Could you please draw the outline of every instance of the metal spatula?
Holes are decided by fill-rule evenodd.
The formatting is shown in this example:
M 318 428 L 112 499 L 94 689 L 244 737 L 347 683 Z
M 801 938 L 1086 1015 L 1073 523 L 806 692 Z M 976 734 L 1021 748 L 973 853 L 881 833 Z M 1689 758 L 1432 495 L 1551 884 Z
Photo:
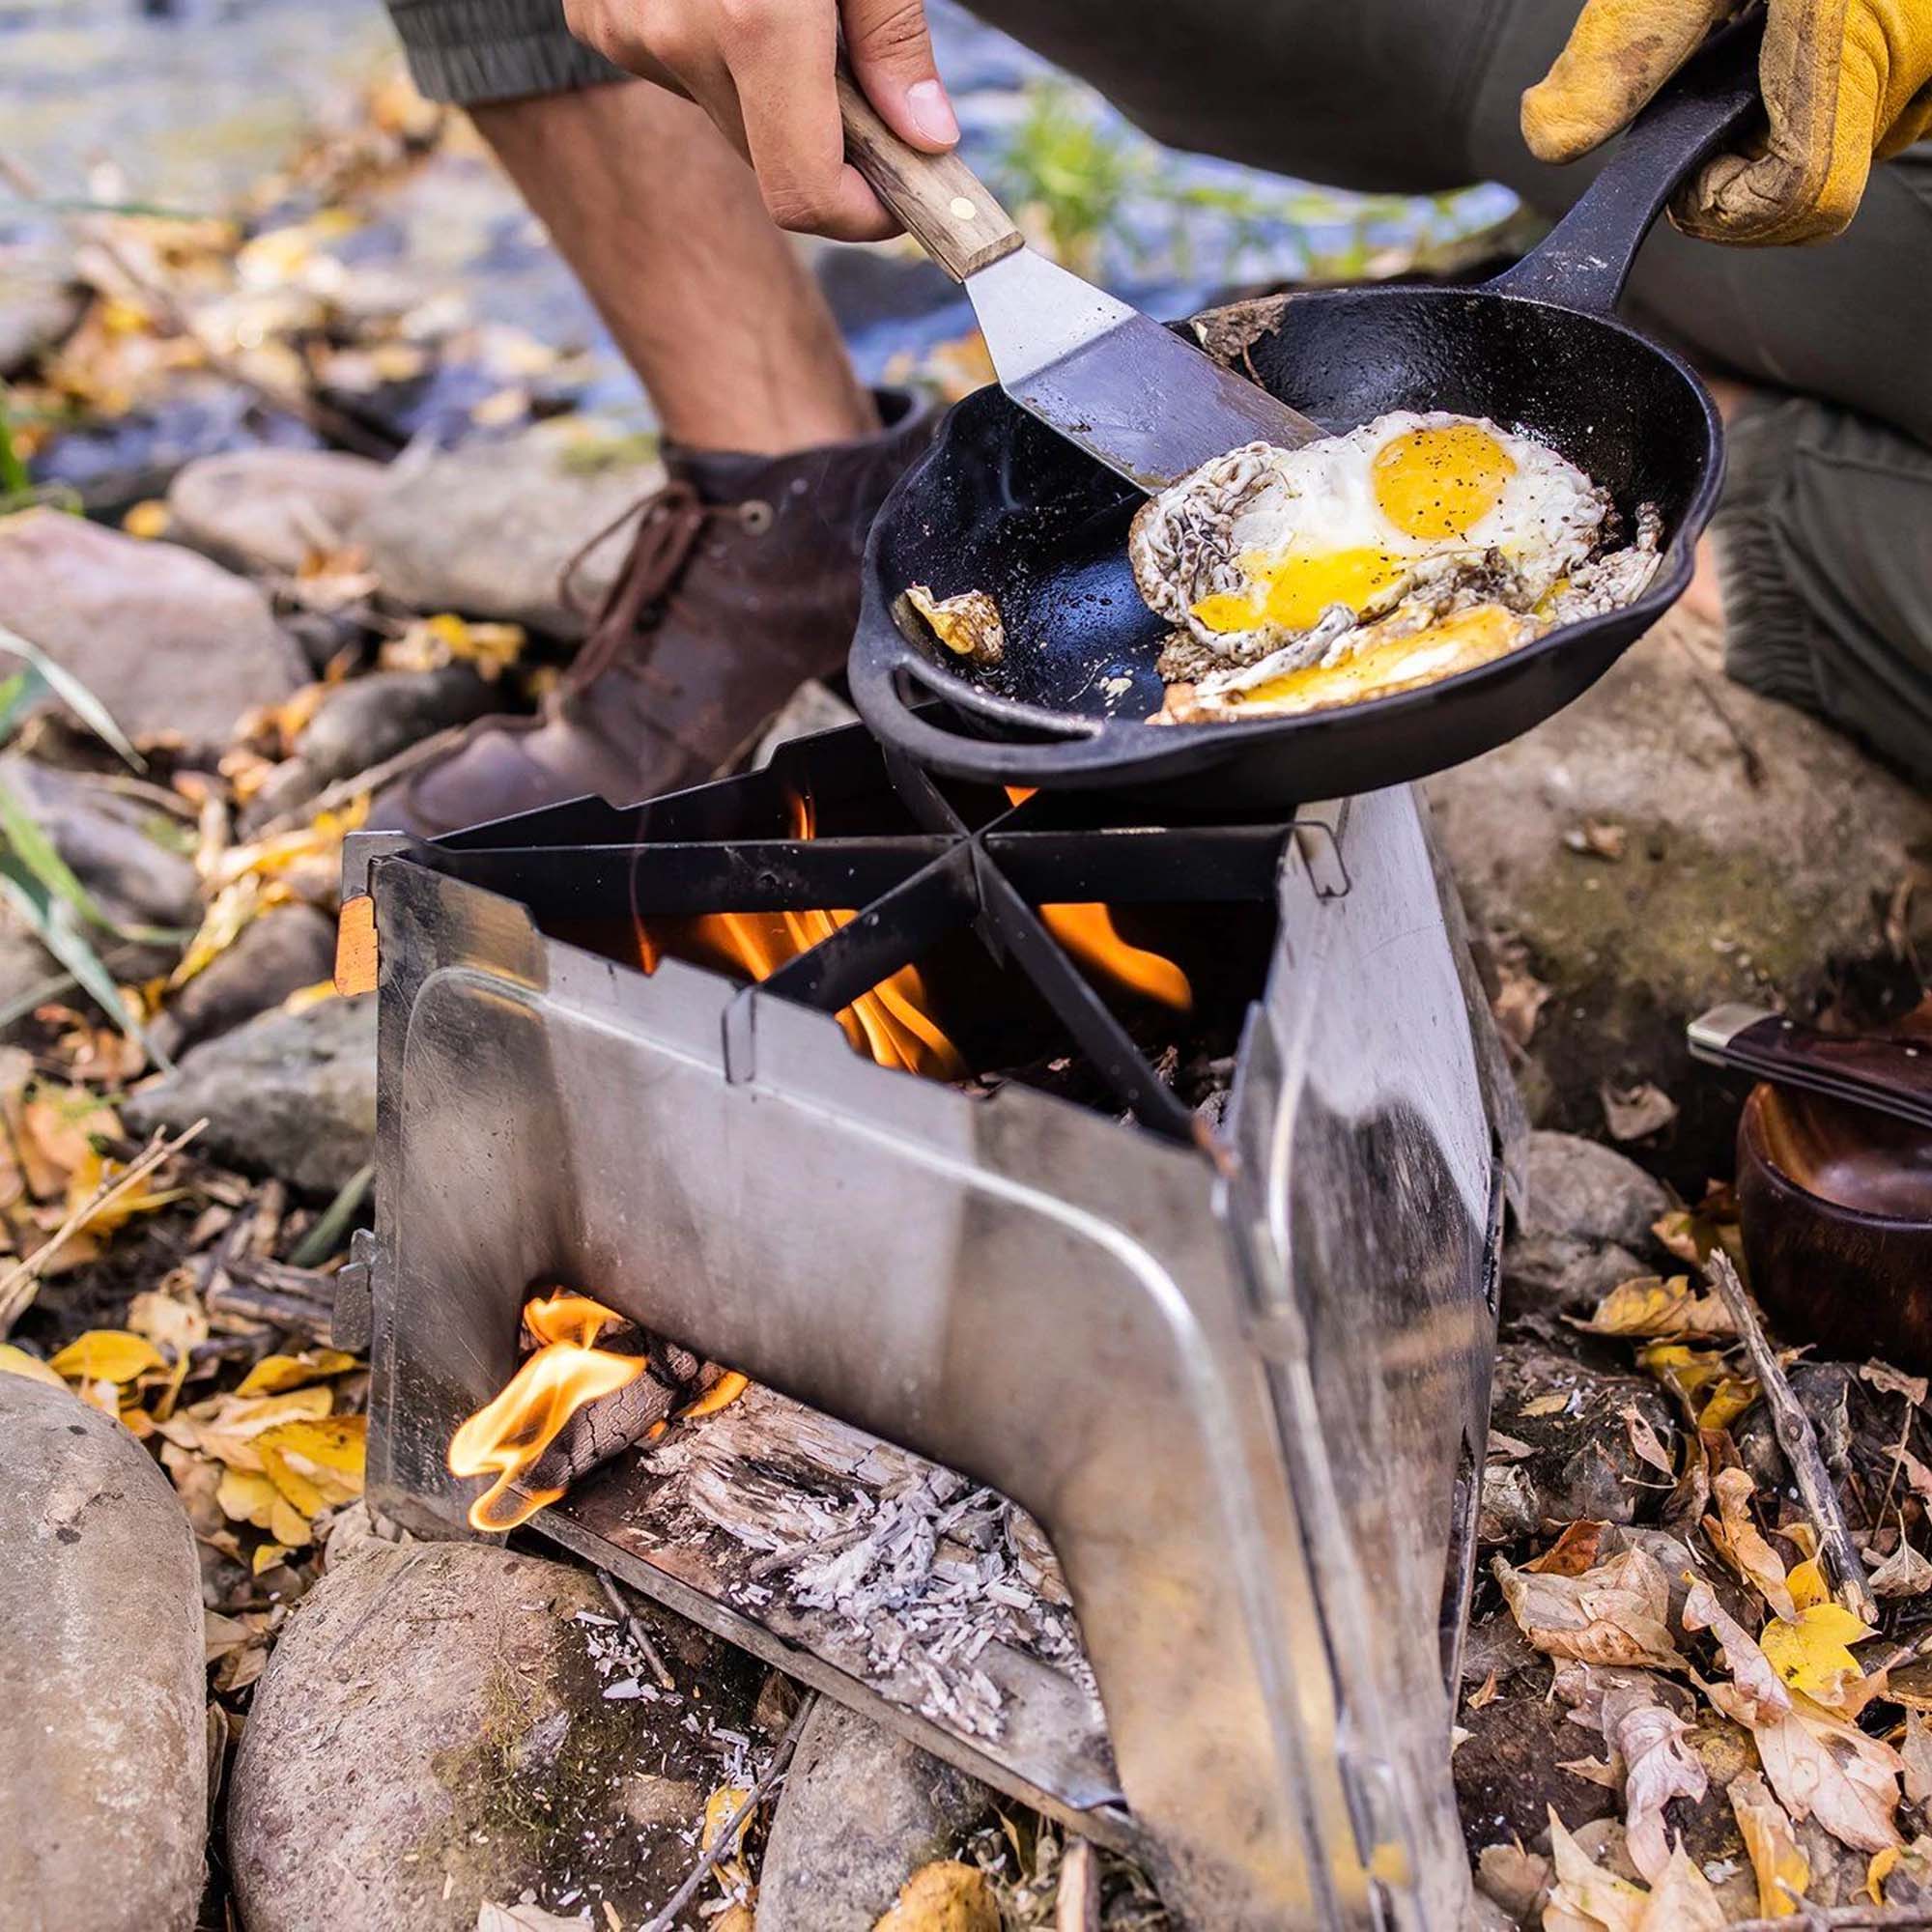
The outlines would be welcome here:
M 909 147 L 887 127 L 841 65 L 839 94 L 848 159 L 936 263 L 967 289 L 1002 387 L 1012 400 L 1116 472 L 1151 494 L 1219 454 L 1257 439 L 1292 448 L 1324 434 L 1318 426 L 1146 315 L 1080 279 L 1034 251 L 992 195 L 956 155 L 930 156 Z

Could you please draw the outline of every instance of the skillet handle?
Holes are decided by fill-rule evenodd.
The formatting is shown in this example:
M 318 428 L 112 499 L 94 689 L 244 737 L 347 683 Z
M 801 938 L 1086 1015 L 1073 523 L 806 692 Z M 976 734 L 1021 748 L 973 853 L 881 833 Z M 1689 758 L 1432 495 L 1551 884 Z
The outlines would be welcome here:
M 855 648 L 848 662 L 848 682 L 854 704 L 876 736 L 931 770 L 982 781 L 1031 786 L 1076 783 L 1084 770 L 1113 771 L 1119 762 L 1119 748 L 1110 741 L 1107 720 L 1069 715 L 1054 717 L 1050 727 L 1065 734 L 1055 742 L 1028 743 L 977 736 L 947 728 L 908 704 L 897 686 L 896 673 L 903 670 L 924 689 L 943 696 L 944 691 L 922 674 L 923 665 L 913 653 Z
M 1762 104 L 1757 76 L 1763 23 L 1759 10 L 1753 13 L 1718 33 L 1633 123 L 1605 167 L 1535 250 L 1486 286 L 1490 292 L 1533 298 L 1605 315 L 1614 310 L 1638 249 L 1658 215 L 1686 177 Z

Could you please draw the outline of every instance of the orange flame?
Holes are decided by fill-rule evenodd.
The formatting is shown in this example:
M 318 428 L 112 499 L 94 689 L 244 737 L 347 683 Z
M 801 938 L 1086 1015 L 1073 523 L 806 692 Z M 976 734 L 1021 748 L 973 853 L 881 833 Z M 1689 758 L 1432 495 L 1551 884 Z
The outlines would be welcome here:
M 915 967 L 900 968 L 839 1012 L 837 1018 L 854 1046 L 884 1066 L 945 1080 L 963 1078 L 968 1068 L 954 1045 L 929 1014 L 924 982 Z M 711 914 L 688 923 L 692 944 L 728 968 L 745 972 L 757 983 L 858 917 L 853 910 L 813 910 L 802 912 Z M 792 797 L 793 838 L 808 839 L 814 836 L 814 815 L 809 799 Z M 644 971 L 655 971 L 662 950 L 647 926 L 639 922 L 638 937 Z
M 1073 956 L 1116 980 L 1129 990 L 1184 1012 L 1191 1009 L 1194 995 L 1186 975 L 1176 963 L 1161 954 L 1133 945 L 1118 934 L 1108 906 L 1097 902 L 1041 905 L 1037 909 L 1043 923 Z M 1037 788 L 1006 787 L 1010 804 L 1017 808 L 1035 795 Z
M 468 1517 L 472 1527 L 485 1532 L 506 1532 L 564 1493 L 563 1488 L 530 1487 L 522 1480 L 578 1409 L 629 1384 L 645 1371 L 643 1355 L 621 1355 L 593 1346 L 605 1327 L 623 1319 L 586 1295 L 560 1292 L 526 1302 L 522 1319 L 539 1345 L 500 1393 L 462 1424 L 451 1440 L 447 1460 L 453 1474 L 469 1477 L 497 1473 L 497 1482 L 471 1504 Z

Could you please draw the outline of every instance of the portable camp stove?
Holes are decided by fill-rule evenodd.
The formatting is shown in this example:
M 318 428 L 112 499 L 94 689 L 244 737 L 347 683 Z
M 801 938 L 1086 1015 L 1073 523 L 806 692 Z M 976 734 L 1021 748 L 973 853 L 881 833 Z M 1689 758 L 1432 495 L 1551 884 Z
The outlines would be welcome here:
M 1416 795 L 1399 788 L 1261 825 L 1138 823 L 1088 796 L 1008 797 L 894 767 L 859 726 L 785 746 L 768 770 L 623 810 L 585 800 L 425 843 L 356 834 L 345 854 L 345 931 L 381 969 L 378 1227 L 345 1280 L 338 1322 L 372 1350 L 370 1490 L 382 1507 L 425 1533 L 462 1533 L 470 1493 L 445 1466 L 452 1431 L 516 1370 L 520 1306 L 532 1284 L 577 1284 L 638 1323 L 849 1426 L 1001 1492 L 1043 1524 L 1069 1585 L 1090 1669 L 991 1643 L 978 1657 L 1000 1716 L 975 1724 L 756 1577 L 759 1565 L 710 1525 L 654 1512 L 651 1456 L 626 1454 L 534 1518 L 531 1525 L 708 1627 L 1079 1830 L 1143 1856 L 1177 1913 L 1197 1927 L 1445 1927 L 1467 1887 L 1448 1769 L 1450 1718 L 1487 1422 L 1500 1215 L 1519 1118 Z M 1130 1000 L 1098 992 L 1032 908 L 1104 901 L 1241 1019 L 1231 1088 L 1216 1115 L 1187 1107 L 1142 1048 Z M 1049 1069 L 964 1087 L 885 1068 L 856 1054 L 833 1014 L 912 961 L 972 1063 Z M 640 971 L 639 926 L 708 913 L 844 907 L 859 915 L 756 986 L 669 956 Z M 799 797 L 810 799 L 818 836 L 792 836 Z

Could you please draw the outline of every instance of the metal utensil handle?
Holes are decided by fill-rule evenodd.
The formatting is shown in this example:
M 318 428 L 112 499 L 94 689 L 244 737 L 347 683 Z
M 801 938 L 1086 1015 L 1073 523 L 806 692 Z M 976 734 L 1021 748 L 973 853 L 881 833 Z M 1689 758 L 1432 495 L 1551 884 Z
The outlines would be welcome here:
M 1921 1042 L 1896 1037 L 1831 1035 L 1766 1010 L 1741 1006 L 1715 1009 L 1691 1024 L 1688 1037 L 1693 1057 L 1776 1084 L 1866 1108 L 1932 1129 L 1932 1037 Z
M 1633 123 L 1607 165 L 1534 251 L 1487 285 L 1492 292 L 1535 298 L 1608 315 L 1616 306 L 1638 249 L 1659 213 L 1692 169 L 1762 103 L 1756 75 L 1764 23 L 1757 9 L 1717 35 Z
M 933 260 L 958 282 L 1023 245 L 1023 236 L 986 187 L 955 154 L 926 155 L 911 147 L 890 128 L 864 94 L 841 55 L 837 79 L 847 158 Z

